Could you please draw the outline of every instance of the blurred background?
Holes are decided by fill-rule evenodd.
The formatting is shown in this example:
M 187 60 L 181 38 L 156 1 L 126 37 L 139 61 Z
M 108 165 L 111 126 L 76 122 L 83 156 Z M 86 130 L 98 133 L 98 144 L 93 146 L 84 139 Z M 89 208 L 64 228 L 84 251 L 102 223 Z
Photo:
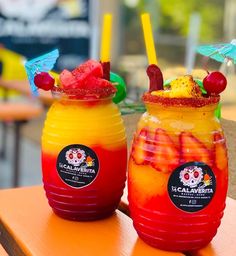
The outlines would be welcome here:
M 150 1 L 140 0 L 57 0 L 0 0 L 0 68 L 1 72 L 0 85 L 0 119 L 1 123 L 0 130 L 0 188 L 41 184 L 40 138 L 46 111 L 51 103 L 51 96 L 43 93 L 38 99 L 32 98 L 23 65 L 23 61 L 50 51 L 55 48 L 60 49 L 60 57 L 54 70 L 59 71 L 65 68 L 72 69 L 85 60 L 89 58 L 99 59 L 101 24 L 103 12 L 111 12 L 113 16 L 112 55 L 111 61 L 112 69 L 122 75 L 126 79 L 128 93 L 126 101 L 121 107 L 123 113 L 139 111 L 143 110 L 140 100 L 140 96 L 148 87 L 148 82 L 146 74 L 147 60 L 140 20 L 140 13 L 149 12 L 151 17 L 159 65 L 163 72 L 165 80 L 186 73 L 186 69 L 190 69 L 195 77 L 203 78 L 207 73 L 201 69 L 206 66 L 210 70 L 222 70 L 228 77 L 228 86 L 222 97 L 222 116 L 227 119 L 236 120 L 236 82 L 235 65 L 229 65 L 204 58 L 196 53 L 196 46 L 204 44 L 229 43 L 236 35 L 236 0 L 154 0 Z M 137 108 L 126 109 L 126 104 L 138 104 Z

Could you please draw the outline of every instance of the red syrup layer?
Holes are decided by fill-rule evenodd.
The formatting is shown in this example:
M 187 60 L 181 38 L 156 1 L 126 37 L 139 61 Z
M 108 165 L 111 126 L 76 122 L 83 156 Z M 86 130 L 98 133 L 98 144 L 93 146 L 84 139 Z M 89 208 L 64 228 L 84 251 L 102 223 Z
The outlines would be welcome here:
M 126 174 L 127 150 L 126 145 L 123 146 L 116 149 L 109 150 L 98 145 L 90 148 L 96 153 L 99 160 L 99 170 L 98 175 L 92 183 L 85 187 L 78 189 L 69 186 L 61 180 L 56 168 L 57 156 L 42 151 L 42 165 L 44 186 L 49 203 L 55 213 L 64 218 L 74 220 L 91 220 L 103 218 L 113 213 L 117 207 L 121 198 L 125 184 Z
M 154 103 L 166 106 L 174 106 L 172 107 L 179 106 L 194 107 L 198 108 L 213 104 L 215 104 L 219 103 L 220 99 L 220 97 L 219 95 L 215 96 L 204 97 L 200 98 L 175 98 L 163 97 L 150 94 L 152 93 L 146 92 L 145 92 L 142 97 L 142 100 L 145 102 Z

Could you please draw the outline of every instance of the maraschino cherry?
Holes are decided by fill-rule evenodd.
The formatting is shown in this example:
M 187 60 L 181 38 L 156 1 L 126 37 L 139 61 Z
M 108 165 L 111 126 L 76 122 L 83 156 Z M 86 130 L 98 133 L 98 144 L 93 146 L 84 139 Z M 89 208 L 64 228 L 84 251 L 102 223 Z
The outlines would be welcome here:
M 35 85 L 39 88 L 47 91 L 52 89 L 54 86 L 55 80 L 49 73 L 45 72 L 40 72 L 35 75 L 34 80 Z
M 203 81 L 203 85 L 205 89 L 209 95 L 217 95 L 224 91 L 226 87 L 227 83 L 227 81 L 225 77 L 221 72 L 215 71 L 214 72 L 208 73 L 208 74 L 204 79 Z

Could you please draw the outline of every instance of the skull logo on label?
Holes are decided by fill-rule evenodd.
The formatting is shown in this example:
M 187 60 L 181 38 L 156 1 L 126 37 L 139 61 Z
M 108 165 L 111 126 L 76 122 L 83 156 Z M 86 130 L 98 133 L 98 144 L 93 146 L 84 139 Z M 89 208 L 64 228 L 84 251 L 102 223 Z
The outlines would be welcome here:
M 77 148 L 72 148 L 67 151 L 65 156 L 68 163 L 74 165 L 74 166 L 78 166 L 82 163 L 83 163 L 86 157 L 86 154 L 84 150 Z
M 203 177 L 203 173 L 202 168 L 195 166 L 187 166 L 189 167 L 185 167 L 180 173 L 179 175 L 180 181 L 184 184 L 182 185 L 189 186 L 191 188 L 197 187 L 200 182 L 202 181 Z

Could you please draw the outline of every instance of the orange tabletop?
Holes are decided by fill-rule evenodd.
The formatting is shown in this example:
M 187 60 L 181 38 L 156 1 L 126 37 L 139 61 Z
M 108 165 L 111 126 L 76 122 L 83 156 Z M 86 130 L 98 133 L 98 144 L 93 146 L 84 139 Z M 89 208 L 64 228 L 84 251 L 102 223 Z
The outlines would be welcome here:
M 82 256 L 99 255 L 108 256 L 138 255 L 142 256 L 146 255 L 151 256 L 183 255 L 184 254 L 166 252 L 155 249 L 147 245 L 138 238 L 136 233 L 133 228 L 131 219 L 124 214 L 118 211 L 110 217 L 104 220 L 89 222 L 75 222 L 62 219 L 56 216 L 51 210 L 47 203 L 43 190 L 41 186 L 35 187 L 4 190 L 0 191 L 0 240 L 6 250 L 9 254 L 18 256 L 25 255 L 43 256 L 50 255 L 62 256 L 78 255 Z
M 192 253 L 191 255 L 196 256 L 235 256 L 236 254 L 236 200 L 230 199 L 232 198 L 227 198 L 226 207 L 223 219 L 221 225 L 218 230 L 217 234 L 211 243 L 206 247 L 202 249 Z
M 217 234 L 212 241 L 208 246 L 200 250 L 194 252 L 190 252 L 189 255 L 198 256 L 236 256 L 236 200 L 234 200 L 228 197 L 226 203 L 226 207 L 222 221 L 222 222 L 218 230 Z M 119 208 L 122 212 L 127 213 L 129 214 L 127 194 L 127 185 L 125 189 L 120 203 Z

